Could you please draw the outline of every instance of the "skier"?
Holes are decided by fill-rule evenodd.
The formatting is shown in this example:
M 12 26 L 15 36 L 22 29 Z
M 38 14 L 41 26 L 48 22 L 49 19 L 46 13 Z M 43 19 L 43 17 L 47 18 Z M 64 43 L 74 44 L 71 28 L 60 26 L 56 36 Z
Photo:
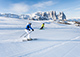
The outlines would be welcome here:
M 44 28 L 45 23 L 44 22 L 41 26 L 40 30 Z
M 26 26 L 25 31 L 27 32 L 28 36 L 27 35 L 27 40 L 32 40 L 30 36 L 30 30 L 34 31 L 35 30 L 31 27 L 31 23 L 30 23 Z

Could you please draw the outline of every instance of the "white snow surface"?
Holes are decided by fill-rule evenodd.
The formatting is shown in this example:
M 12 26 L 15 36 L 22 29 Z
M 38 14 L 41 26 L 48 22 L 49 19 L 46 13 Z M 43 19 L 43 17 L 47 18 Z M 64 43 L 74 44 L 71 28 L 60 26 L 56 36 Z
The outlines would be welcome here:
M 49 21 L 33 21 L 21 19 L 14 19 L 10 18 L 0 17 L 0 57 L 80 57 L 80 27 L 75 26 L 73 25 L 69 25 L 59 24 L 55 22 Z M 33 38 L 37 38 L 39 40 L 30 41 L 26 41 L 24 42 L 21 40 L 25 38 L 23 37 L 20 38 L 20 37 L 24 32 L 25 34 L 24 28 L 25 30 L 26 24 L 29 22 L 33 23 L 32 24 L 33 29 L 34 27 L 34 32 L 31 33 L 31 37 Z M 45 23 L 45 27 L 44 30 L 39 30 L 39 27 L 40 29 L 42 23 Z

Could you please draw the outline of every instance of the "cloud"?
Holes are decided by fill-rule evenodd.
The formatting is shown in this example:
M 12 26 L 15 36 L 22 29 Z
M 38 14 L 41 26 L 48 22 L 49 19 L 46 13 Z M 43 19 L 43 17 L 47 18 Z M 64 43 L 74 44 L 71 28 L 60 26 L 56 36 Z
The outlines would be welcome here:
M 68 11 L 72 8 L 65 8 L 67 9 L 62 9 L 62 11 Z
M 80 10 L 80 8 L 76 8 L 75 10 Z
M 56 4 L 56 2 L 50 1 L 45 1 L 47 2 L 42 2 L 36 3 L 32 5 L 28 5 L 24 3 L 19 3 L 11 4 L 10 8 L 9 9 L 10 12 L 15 13 L 23 13 L 32 12 L 39 11 L 43 9 L 45 9 L 51 6 Z
M 46 8 L 47 6 L 51 6 L 57 3 L 53 3 L 53 1 L 47 1 L 45 2 L 40 2 L 36 4 L 35 4 L 31 6 L 38 9 L 39 8 Z
M 29 8 L 30 7 L 26 4 L 22 3 L 15 3 L 17 4 L 12 4 L 10 8 L 10 11 L 18 13 L 21 13 L 28 12 Z

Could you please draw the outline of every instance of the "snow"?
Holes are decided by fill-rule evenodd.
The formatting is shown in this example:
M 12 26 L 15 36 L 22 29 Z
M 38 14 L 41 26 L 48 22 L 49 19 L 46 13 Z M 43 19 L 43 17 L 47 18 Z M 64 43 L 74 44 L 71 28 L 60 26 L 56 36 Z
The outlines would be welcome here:
M 74 26 L 76 25 L 71 25 L 59 24 L 55 22 L 51 21 L 32 21 L 23 19 L 19 19 L 11 18 L 0 17 L 0 57 L 80 57 L 80 27 Z M 20 37 L 24 32 L 25 34 L 24 28 L 25 30 L 26 25 L 29 21 L 30 22 L 32 23 L 32 27 L 33 27 L 35 31 L 31 33 L 31 37 L 33 38 L 37 38 L 39 40 L 22 42 L 22 39 L 24 39 L 24 37 L 20 38 Z M 42 23 L 45 23 L 45 29 L 43 30 L 39 30 L 40 27 Z

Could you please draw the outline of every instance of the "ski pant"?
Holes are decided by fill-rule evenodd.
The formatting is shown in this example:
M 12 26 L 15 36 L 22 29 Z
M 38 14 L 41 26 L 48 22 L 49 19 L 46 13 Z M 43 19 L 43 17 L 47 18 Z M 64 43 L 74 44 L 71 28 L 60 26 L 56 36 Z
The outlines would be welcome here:
M 27 39 L 30 39 L 30 31 L 26 29 L 25 28 L 25 32 L 27 32 L 28 36 L 27 34 Z
M 43 27 L 42 27 L 39 29 L 43 29 Z

